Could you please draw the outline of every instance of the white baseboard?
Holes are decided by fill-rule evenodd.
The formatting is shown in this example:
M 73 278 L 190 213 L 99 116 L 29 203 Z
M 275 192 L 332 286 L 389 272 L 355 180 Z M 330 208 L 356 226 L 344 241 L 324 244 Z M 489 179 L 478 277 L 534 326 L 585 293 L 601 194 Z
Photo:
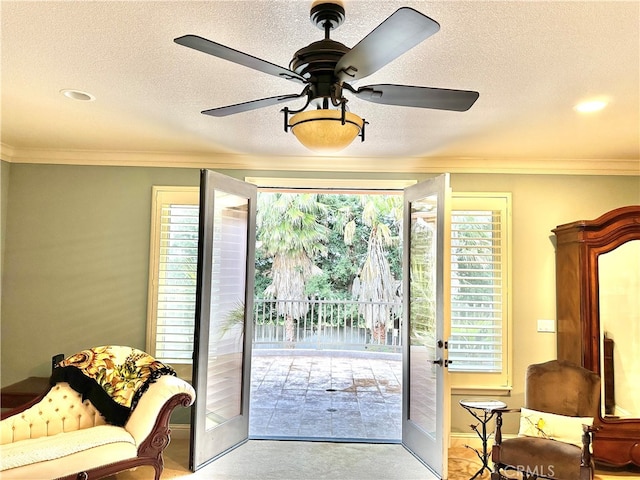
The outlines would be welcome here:
M 473 448 L 481 448 L 482 446 L 480 438 L 474 433 L 450 433 L 450 448 L 463 447 L 467 445 Z M 171 433 L 171 437 L 175 439 L 186 440 L 190 439 L 190 425 L 186 424 L 170 424 Z M 488 442 L 489 448 L 492 444 L 493 436 Z M 504 435 L 504 438 L 512 437 L 515 435 Z
M 467 445 L 473 448 L 481 448 L 482 444 L 480 438 L 474 433 L 450 433 L 450 448 L 454 448 L 463 447 Z M 492 439 L 490 439 L 489 444 L 492 444 Z

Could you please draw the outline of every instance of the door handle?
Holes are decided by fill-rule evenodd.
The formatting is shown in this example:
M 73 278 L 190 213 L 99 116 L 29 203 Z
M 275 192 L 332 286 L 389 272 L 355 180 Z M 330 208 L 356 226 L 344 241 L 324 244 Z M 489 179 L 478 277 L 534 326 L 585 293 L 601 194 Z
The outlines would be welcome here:
M 452 363 L 453 363 L 453 360 L 444 360 L 441 358 L 437 358 L 439 359 L 432 360 L 432 363 L 437 365 L 447 367 Z

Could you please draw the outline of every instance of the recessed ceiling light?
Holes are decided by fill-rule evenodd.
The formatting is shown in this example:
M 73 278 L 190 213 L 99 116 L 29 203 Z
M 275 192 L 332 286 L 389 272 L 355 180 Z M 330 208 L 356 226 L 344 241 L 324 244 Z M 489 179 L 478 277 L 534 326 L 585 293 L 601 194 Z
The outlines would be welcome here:
M 581 102 L 574 106 L 574 110 L 580 113 L 590 113 L 599 111 L 605 108 L 608 103 L 605 99 L 600 98 L 598 99 L 592 99 Z
M 71 89 L 64 89 L 60 91 L 65 97 L 75 100 L 82 101 L 91 101 L 95 100 L 95 96 L 89 93 L 77 90 Z

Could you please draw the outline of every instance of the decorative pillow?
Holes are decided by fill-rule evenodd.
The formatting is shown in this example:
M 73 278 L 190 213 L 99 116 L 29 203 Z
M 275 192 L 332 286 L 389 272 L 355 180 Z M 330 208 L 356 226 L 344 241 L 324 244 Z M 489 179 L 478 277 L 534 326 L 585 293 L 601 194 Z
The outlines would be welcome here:
M 593 417 L 572 417 L 543 412 L 522 408 L 521 410 L 519 436 L 526 436 L 553 439 L 559 441 L 572 444 L 582 448 L 582 443 L 583 425 L 591 426 L 593 423 Z
M 172 368 L 156 360 L 145 352 L 130 347 L 114 346 L 102 346 L 89 349 L 70 356 L 59 363 L 52 373 L 50 380 L 51 385 L 65 381 L 85 399 L 89 399 L 109 423 L 120 426 L 124 425 L 144 392 L 162 375 L 177 375 Z

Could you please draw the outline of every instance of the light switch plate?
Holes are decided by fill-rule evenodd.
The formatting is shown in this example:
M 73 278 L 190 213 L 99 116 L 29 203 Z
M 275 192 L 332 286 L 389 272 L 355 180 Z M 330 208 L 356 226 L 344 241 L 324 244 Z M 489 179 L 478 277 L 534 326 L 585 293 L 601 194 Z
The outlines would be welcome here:
M 552 319 L 539 319 L 537 322 L 537 331 L 540 332 L 555 332 L 555 321 Z

